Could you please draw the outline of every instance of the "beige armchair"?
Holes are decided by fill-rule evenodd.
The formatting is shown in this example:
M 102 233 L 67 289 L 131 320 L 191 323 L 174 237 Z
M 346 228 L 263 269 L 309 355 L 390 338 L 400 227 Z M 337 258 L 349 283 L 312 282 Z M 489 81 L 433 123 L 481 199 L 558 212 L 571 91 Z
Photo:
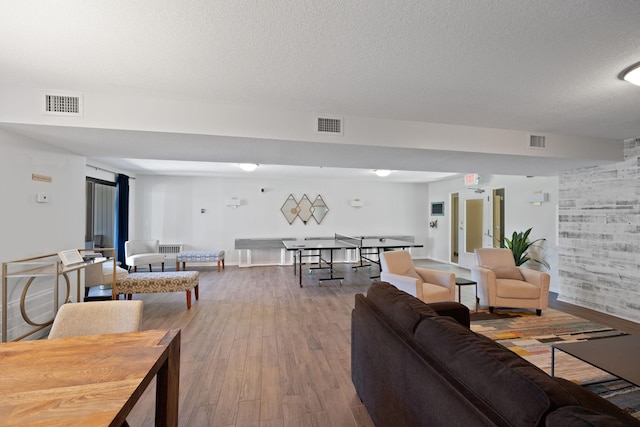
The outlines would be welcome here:
M 399 250 L 397 251 L 389 251 L 381 253 L 381 272 L 380 279 L 390 283 L 402 290 L 428 303 L 434 302 L 455 301 L 455 277 L 454 273 L 418 267 L 414 265 L 409 251 Z
M 516 266 L 512 253 L 509 249 L 497 248 L 482 248 L 475 250 L 476 265 L 471 267 L 472 278 L 477 282 L 481 301 L 488 304 L 490 312 L 497 306 L 516 308 L 523 308 L 534 309 L 539 317 L 542 310 L 548 308 L 548 302 L 550 279 L 549 274 L 535 270 Z
M 137 267 L 143 265 L 149 265 L 149 271 L 152 271 L 152 264 L 161 264 L 163 272 L 164 271 L 165 255 L 159 252 L 159 240 L 132 240 L 125 242 L 125 261 L 130 271 L 132 266 L 135 272 L 137 272 Z

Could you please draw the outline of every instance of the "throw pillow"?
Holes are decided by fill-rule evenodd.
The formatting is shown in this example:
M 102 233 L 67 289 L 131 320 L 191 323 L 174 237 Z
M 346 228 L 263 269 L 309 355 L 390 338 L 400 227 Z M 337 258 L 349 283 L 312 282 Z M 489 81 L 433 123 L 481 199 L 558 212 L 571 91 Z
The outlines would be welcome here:
M 423 280 L 421 276 L 413 269 L 410 269 L 402 275 L 406 276 L 411 277 L 419 280 L 420 283 L 424 281 Z
M 484 267 L 493 270 L 496 276 L 496 279 L 505 279 L 524 280 L 524 279 L 520 271 L 517 267 L 505 266 L 497 266 L 493 267 Z

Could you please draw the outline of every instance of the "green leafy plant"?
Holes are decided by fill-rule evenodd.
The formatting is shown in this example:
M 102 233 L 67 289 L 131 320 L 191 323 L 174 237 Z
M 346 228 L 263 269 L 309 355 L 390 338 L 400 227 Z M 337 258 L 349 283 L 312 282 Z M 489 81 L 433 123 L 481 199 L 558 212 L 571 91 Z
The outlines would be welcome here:
M 515 261 L 516 265 L 520 266 L 528 261 L 538 262 L 548 268 L 550 267 L 546 262 L 530 257 L 528 253 L 529 249 L 538 242 L 546 240 L 543 238 L 537 239 L 533 241 L 529 241 L 529 235 L 533 229 L 530 228 L 524 232 L 513 232 L 511 239 L 505 237 L 504 239 L 506 247 L 511 250 Z

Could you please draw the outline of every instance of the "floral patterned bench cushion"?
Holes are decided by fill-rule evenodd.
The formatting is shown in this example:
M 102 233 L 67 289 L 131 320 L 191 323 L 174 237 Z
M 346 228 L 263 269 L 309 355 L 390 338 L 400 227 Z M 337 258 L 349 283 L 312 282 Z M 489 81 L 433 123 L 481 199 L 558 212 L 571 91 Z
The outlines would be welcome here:
M 199 284 L 199 273 L 196 271 L 184 271 L 180 272 L 149 272 L 133 273 L 129 274 L 124 278 L 117 281 L 116 289 L 119 294 L 154 293 L 169 292 L 190 291 Z

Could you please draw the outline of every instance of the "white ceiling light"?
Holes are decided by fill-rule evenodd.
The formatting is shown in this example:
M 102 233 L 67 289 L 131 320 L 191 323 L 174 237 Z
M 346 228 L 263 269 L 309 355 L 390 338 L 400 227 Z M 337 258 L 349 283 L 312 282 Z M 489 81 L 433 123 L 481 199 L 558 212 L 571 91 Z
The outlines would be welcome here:
M 242 169 L 249 172 L 254 171 L 258 166 L 258 164 L 248 163 L 240 163 L 239 166 Z
M 622 79 L 635 85 L 636 85 L 640 86 L 640 63 L 633 66 L 622 72 Z
M 381 177 L 385 177 L 391 174 L 391 170 L 374 170 L 374 172 L 377 176 Z

